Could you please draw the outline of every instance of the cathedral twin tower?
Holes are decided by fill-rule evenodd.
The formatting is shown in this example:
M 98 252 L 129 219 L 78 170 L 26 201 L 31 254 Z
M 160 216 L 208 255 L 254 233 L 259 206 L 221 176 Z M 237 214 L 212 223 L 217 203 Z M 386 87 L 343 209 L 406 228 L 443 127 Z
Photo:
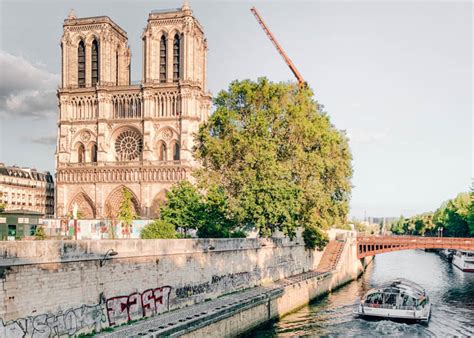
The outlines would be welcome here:
M 130 66 L 131 56 L 126 32 L 106 16 L 83 18 L 76 18 L 72 12 L 64 22 L 64 33 L 61 41 L 62 57 L 61 86 L 58 91 L 59 105 L 58 138 L 56 156 L 57 194 L 56 217 L 67 217 L 77 203 L 81 218 L 116 218 L 124 189 L 130 191 L 136 213 L 144 217 L 155 217 L 159 203 L 164 200 L 166 192 L 177 181 L 188 178 L 192 169 L 197 166 L 192 154 L 193 134 L 197 132 L 200 123 L 206 121 L 211 107 L 211 98 L 206 89 L 206 63 L 207 45 L 202 27 L 186 4 L 182 8 L 150 12 L 143 36 L 143 65 L 142 84 L 130 85 Z

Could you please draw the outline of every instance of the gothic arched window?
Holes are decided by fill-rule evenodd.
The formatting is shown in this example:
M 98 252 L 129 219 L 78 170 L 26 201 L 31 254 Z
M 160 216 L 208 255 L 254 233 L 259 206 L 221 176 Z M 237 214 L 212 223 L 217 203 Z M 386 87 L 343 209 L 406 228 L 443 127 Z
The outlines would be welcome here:
M 93 40 L 92 44 L 91 53 L 91 76 L 92 86 L 95 86 L 99 81 L 99 45 L 97 41 L 98 40 Z
M 91 148 L 91 162 L 97 162 L 97 150 L 98 152 L 97 145 L 95 144 L 93 144 Z
M 176 161 L 180 160 L 180 147 L 178 143 L 176 142 L 173 147 L 173 160 Z
M 166 63 L 167 57 L 166 59 L 167 51 L 166 44 L 166 40 L 165 36 L 162 36 L 160 42 L 160 82 L 166 82 L 167 75 L 166 68 Z
M 166 161 L 167 159 L 167 154 L 166 145 L 163 143 L 161 143 L 159 147 L 159 152 L 158 157 L 159 161 Z
M 80 144 L 78 147 L 78 163 L 84 163 L 85 161 L 85 148 L 83 144 Z
M 173 47 L 173 81 L 176 82 L 180 79 L 180 52 L 181 54 L 180 47 L 180 38 L 178 34 L 176 34 L 174 38 Z
M 79 42 L 78 49 L 78 86 L 81 87 L 85 87 L 85 48 L 84 43 L 82 40 Z

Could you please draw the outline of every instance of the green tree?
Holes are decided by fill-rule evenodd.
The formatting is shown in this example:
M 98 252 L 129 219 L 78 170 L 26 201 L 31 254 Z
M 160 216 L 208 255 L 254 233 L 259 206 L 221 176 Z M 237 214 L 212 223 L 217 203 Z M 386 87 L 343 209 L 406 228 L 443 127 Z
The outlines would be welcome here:
M 140 236 L 143 239 L 172 239 L 177 238 L 176 230 L 174 225 L 159 219 L 145 226 L 142 230 Z
M 391 225 L 391 231 L 396 234 L 404 234 L 405 232 L 405 225 L 404 227 L 405 221 L 405 219 L 402 214 L 399 219 Z
M 125 188 L 123 188 L 123 196 L 122 201 L 119 208 L 118 218 L 122 223 L 124 227 L 125 232 L 128 236 L 130 233 L 130 227 L 134 219 L 136 219 L 136 215 L 133 207 L 132 196 L 131 192 Z
M 245 237 L 245 232 L 242 234 L 240 229 L 236 229 L 238 225 L 235 220 L 228 215 L 228 200 L 222 187 L 212 186 L 206 192 L 202 199 L 202 203 L 197 217 L 199 220 L 197 235 L 201 238 L 218 238 L 241 237 Z
M 163 222 L 171 224 L 183 231 L 183 236 L 186 237 L 190 229 L 197 229 L 197 236 L 203 238 L 214 238 L 245 237 L 245 233 L 239 228 L 237 222 L 228 214 L 228 201 L 223 188 L 213 185 L 204 190 L 200 190 L 188 181 L 181 181 L 172 187 L 172 188 L 167 194 L 167 200 L 165 204 L 160 207 L 160 218 Z
M 470 199 L 468 217 L 467 215 L 467 220 L 469 228 L 470 236 L 473 237 L 474 237 L 474 194 L 472 188 L 471 191 L 469 195 Z
M 200 218 L 199 214 L 202 207 L 202 198 L 198 192 L 197 188 L 188 181 L 180 181 L 172 187 L 172 189 L 166 194 L 166 203 L 160 206 L 160 219 L 170 224 L 174 225 L 177 229 L 181 229 L 186 237 L 190 229 L 197 229 L 199 224 Z
M 1 202 L 1 201 L 0 202 L 0 212 L 4 211 L 6 207 L 6 204 Z M 1 190 L 0 193 L 0 200 L 3 198 L 4 193 Z
M 197 172 L 198 181 L 205 186 L 217 185 L 222 187 L 228 200 L 229 214 L 238 223 L 247 227 L 256 227 L 262 236 L 267 236 L 279 229 L 292 238 L 298 226 L 305 226 L 307 248 L 322 245 L 327 241 L 322 230 L 330 226 L 345 223 L 348 211 L 348 204 L 351 188 L 350 179 L 352 174 L 351 159 L 347 138 L 331 124 L 329 118 L 312 98 L 313 93 L 307 88 L 301 89 L 296 84 L 268 82 L 264 77 L 255 82 L 244 80 L 231 83 L 228 91 L 221 91 L 214 101 L 216 110 L 207 123 L 201 127 L 196 139 L 195 156 L 202 161 L 203 169 Z
M 46 238 L 46 234 L 44 229 L 43 226 L 38 226 L 35 231 L 35 240 L 45 240 Z
M 430 212 L 414 216 L 407 219 L 400 218 L 400 220 L 392 224 L 392 232 L 400 234 L 426 235 L 435 236 L 439 234 L 442 230 L 442 236 L 453 237 L 465 237 L 474 236 L 474 218 L 473 195 L 471 191 L 470 193 L 460 193 L 454 198 L 445 202 L 433 213 Z

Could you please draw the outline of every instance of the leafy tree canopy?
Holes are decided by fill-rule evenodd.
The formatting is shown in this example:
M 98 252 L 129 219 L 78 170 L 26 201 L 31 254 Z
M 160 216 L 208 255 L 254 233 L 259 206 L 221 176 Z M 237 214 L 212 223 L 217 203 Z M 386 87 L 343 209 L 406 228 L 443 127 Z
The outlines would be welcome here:
M 204 190 L 199 191 L 197 187 L 193 185 L 188 181 L 181 181 L 172 187 L 168 193 L 166 203 L 160 207 L 160 218 L 163 222 L 171 224 L 184 232 L 183 237 L 187 238 L 187 234 L 190 229 L 197 229 L 197 236 L 204 238 L 216 238 L 245 237 L 245 233 L 240 231 L 235 221 L 228 216 L 228 200 L 223 189 L 217 186 L 211 186 Z
M 195 156 L 202 161 L 203 169 L 198 171 L 196 176 L 201 188 L 217 186 L 226 198 L 228 217 L 238 224 L 257 228 L 262 236 L 267 236 L 279 229 L 292 238 L 298 226 L 304 226 L 307 247 L 324 246 L 326 240 L 323 229 L 345 222 L 348 211 L 348 204 L 351 188 L 350 179 L 352 174 L 351 157 L 346 136 L 331 124 L 328 116 L 312 98 L 313 94 L 309 88 L 300 89 L 296 84 L 270 82 L 265 78 L 261 78 L 256 82 L 248 80 L 231 82 L 228 91 L 221 91 L 214 101 L 216 109 L 208 122 L 202 125 L 196 139 Z
M 424 235 L 437 236 L 441 228 L 443 236 L 452 237 L 474 237 L 474 219 L 473 192 L 470 193 L 461 193 L 456 197 L 444 203 L 434 212 L 414 216 L 410 218 L 404 218 L 402 215 L 399 220 L 391 225 L 392 232 L 399 234 Z
M 119 208 L 118 219 L 124 223 L 124 225 L 129 226 L 133 223 L 132 222 L 136 217 L 136 215 L 133 208 L 132 195 L 130 191 L 124 188 L 123 191 L 123 196 L 122 201 Z
M 188 181 L 182 181 L 174 185 L 170 191 L 166 195 L 166 203 L 160 206 L 160 219 L 175 226 L 175 228 L 181 228 L 184 232 L 185 236 L 190 229 L 197 229 L 199 220 L 198 217 L 202 198 L 199 194 L 195 186 L 194 186 Z
M 1 202 L 0 203 L 0 212 L 4 211 L 6 207 L 6 204 Z M 2 198 L 4 193 L 1 191 L 0 192 L 0 198 Z
M 155 220 L 155 221 L 145 226 L 142 231 L 140 235 L 142 239 L 170 239 L 177 238 L 177 234 L 174 225 L 165 221 L 161 220 Z
M 35 231 L 35 240 L 45 240 L 47 236 L 46 237 L 46 233 L 43 227 L 44 226 L 38 226 Z

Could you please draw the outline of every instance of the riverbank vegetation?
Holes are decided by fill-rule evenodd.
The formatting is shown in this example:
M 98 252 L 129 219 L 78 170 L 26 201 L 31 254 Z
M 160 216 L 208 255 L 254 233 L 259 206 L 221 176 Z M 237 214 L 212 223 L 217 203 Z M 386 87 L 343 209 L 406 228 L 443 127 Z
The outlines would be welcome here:
M 300 88 L 294 83 L 273 83 L 262 77 L 256 82 L 248 80 L 231 82 L 228 90 L 220 92 L 214 100 L 215 110 L 207 122 L 202 125 L 196 138 L 194 154 L 203 167 L 195 172 L 195 185 L 184 182 L 175 185 L 167 195 L 167 203 L 160 208 L 160 219 L 183 229 L 196 229 L 199 237 L 224 237 L 243 236 L 245 230 L 256 229 L 261 236 L 269 236 L 278 230 L 290 237 L 295 236 L 297 228 L 302 227 L 305 243 L 308 248 L 323 247 L 327 241 L 324 230 L 333 225 L 346 223 L 349 208 L 348 203 L 351 190 L 350 179 L 352 175 L 351 156 L 346 135 L 332 125 L 328 116 L 312 97 L 314 93 L 308 88 Z
M 473 192 L 468 193 L 461 193 L 454 198 L 443 203 L 436 211 L 425 213 L 408 218 L 401 216 L 399 220 L 395 222 L 391 225 L 391 231 L 396 234 L 418 235 L 425 236 L 436 236 L 441 235 L 447 237 L 474 237 L 474 213 Z

